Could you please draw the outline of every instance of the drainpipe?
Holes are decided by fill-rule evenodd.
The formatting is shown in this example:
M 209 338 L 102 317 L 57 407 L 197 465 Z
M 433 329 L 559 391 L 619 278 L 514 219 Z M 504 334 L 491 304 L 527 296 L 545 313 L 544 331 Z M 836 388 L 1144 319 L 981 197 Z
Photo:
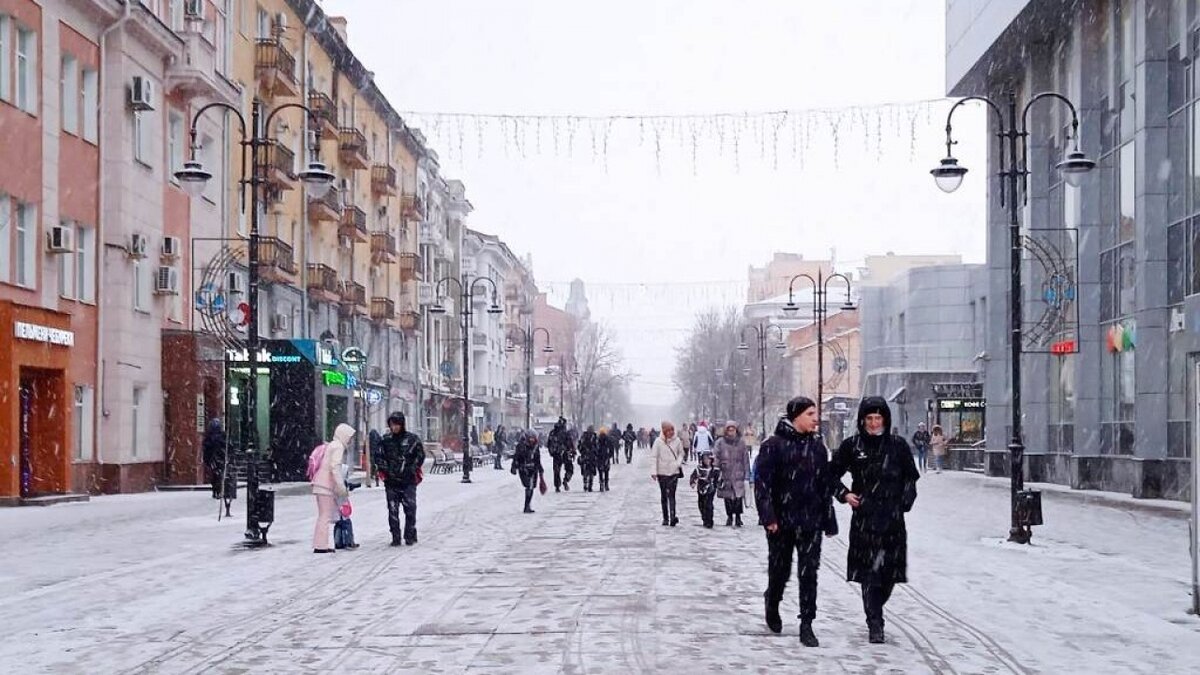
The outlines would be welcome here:
M 293 242 L 304 247 L 301 257 L 300 272 L 301 313 L 302 329 L 298 336 L 305 339 L 310 339 L 309 318 L 308 275 L 309 253 L 311 249 L 311 235 L 309 223 L 307 218 L 308 208 L 307 190 L 303 190 L 301 201 L 301 231 L 303 235 L 300 242 Z M 301 37 L 301 80 L 304 84 L 303 88 L 305 92 L 301 102 L 306 105 L 309 101 L 308 97 L 311 92 L 308 88 L 308 81 L 309 31 L 307 23 Z M 311 152 L 308 147 L 310 132 L 309 126 L 310 116 L 304 113 L 302 126 L 303 132 L 302 146 L 306 151 Z M 293 335 L 297 334 L 293 327 Z
M 105 242 L 106 202 L 106 188 L 101 183 L 98 187 L 98 215 L 96 229 L 96 310 L 97 314 L 96 365 L 96 390 L 93 415 L 94 419 L 93 437 L 94 459 L 96 466 L 102 464 L 102 447 L 99 441 L 102 422 L 110 414 L 105 405 L 104 317 L 105 257 L 107 249 Z M 105 128 L 106 117 L 107 63 L 107 38 L 109 34 L 121 28 L 131 17 L 133 9 L 133 0 L 122 0 L 123 14 L 101 32 L 98 41 L 99 55 L 97 104 L 98 108 L 98 136 L 99 176 L 105 175 L 106 150 L 109 144 Z

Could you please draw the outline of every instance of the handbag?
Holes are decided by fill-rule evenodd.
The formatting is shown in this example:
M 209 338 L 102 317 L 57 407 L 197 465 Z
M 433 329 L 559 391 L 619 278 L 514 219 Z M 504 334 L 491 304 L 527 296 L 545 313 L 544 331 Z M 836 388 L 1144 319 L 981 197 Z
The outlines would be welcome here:
M 546 494 L 548 488 L 543 475 L 539 474 L 539 491 L 542 495 Z
M 352 505 L 349 499 L 344 499 L 346 500 L 342 501 L 339 507 L 339 511 L 343 519 L 344 518 L 350 518 L 352 514 L 353 510 Z

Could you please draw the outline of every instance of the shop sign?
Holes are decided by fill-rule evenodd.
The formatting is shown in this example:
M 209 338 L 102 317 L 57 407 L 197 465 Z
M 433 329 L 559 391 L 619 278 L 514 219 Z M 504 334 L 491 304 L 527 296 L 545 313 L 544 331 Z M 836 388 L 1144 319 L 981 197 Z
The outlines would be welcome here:
M 302 357 L 298 355 L 282 354 L 274 354 L 265 348 L 261 348 L 258 354 L 258 363 L 301 363 Z M 228 349 L 226 352 L 227 360 L 234 362 L 249 362 L 249 351 L 243 348 L 241 349 Z
M 982 399 L 970 399 L 966 400 L 958 399 L 945 399 L 937 401 L 939 408 L 943 410 L 949 410 L 970 409 L 974 410 L 986 408 L 986 401 Z
M 343 351 L 341 356 L 344 363 L 351 366 L 360 366 L 366 363 L 368 359 L 366 353 L 360 348 L 351 346 L 347 348 Z
M 1051 344 L 1050 349 L 1051 354 L 1058 355 L 1064 355 L 1076 353 L 1078 351 L 1076 339 L 1068 339 L 1066 340 L 1062 340 Z
M 316 348 L 317 364 L 326 366 L 337 365 L 337 360 L 333 350 L 327 345 L 323 343 L 317 343 Z
M 324 370 L 322 373 L 323 382 L 326 387 L 342 387 L 350 389 L 358 388 L 358 379 L 353 375 L 331 370 Z
M 46 343 L 54 345 L 70 347 L 74 346 L 74 335 L 73 331 L 58 329 L 41 325 L 17 321 L 14 325 L 15 338 Z

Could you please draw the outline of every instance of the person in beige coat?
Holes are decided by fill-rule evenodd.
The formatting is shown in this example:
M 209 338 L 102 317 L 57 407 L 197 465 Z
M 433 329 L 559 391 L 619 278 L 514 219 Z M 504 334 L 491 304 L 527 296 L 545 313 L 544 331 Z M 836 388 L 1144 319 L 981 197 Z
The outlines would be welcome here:
M 334 549 L 330 538 L 330 527 L 338 518 L 337 500 L 345 498 L 349 492 L 346 483 L 346 468 L 344 464 L 345 449 L 357 431 L 343 422 L 335 428 L 333 440 L 325 444 L 324 456 L 319 467 L 311 479 L 312 490 L 317 502 L 318 512 L 314 530 L 313 547 L 315 553 L 333 553 Z
M 663 520 L 662 525 L 673 527 L 677 525 L 675 493 L 678 481 L 682 474 L 682 465 L 684 457 L 684 446 L 680 438 L 676 435 L 674 425 L 667 420 L 661 424 L 662 434 L 655 442 L 653 449 L 654 461 L 654 472 L 651 477 L 658 482 L 660 490 L 660 498 Z

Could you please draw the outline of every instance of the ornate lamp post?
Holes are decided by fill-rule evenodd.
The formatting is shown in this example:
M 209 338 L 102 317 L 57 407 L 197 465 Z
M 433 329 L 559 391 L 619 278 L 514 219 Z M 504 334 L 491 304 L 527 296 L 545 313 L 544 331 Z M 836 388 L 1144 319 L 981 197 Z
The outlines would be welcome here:
M 1033 104 L 1044 99 L 1053 99 L 1065 105 L 1070 112 L 1073 147 L 1056 166 L 1069 186 L 1078 187 L 1084 175 L 1097 165 L 1078 148 L 1078 115 L 1075 107 L 1067 97 L 1054 91 L 1035 94 L 1018 113 L 1016 95 L 1010 92 L 1005 108 L 984 96 L 970 96 L 956 102 L 949 111 L 946 124 L 946 157 L 930 172 L 939 188 L 948 194 L 959 187 L 967 171 L 952 155 L 952 116 L 965 102 L 975 100 L 984 102 L 996 116 L 997 130 L 1001 206 L 1007 206 L 1009 213 L 1010 269 L 1010 337 L 1011 435 L 1009 444 L 1011 480 L 1011 522 L 1009 541 L 1028 544 L 1031 539 L 1031 525 L 1041 524 L 1040 507 L 1033 507 L 1031 495 L 1023 495 L 1024 448 L 1022 434 L 1021 372 L 1023 295 L 1021 264 L 1024 243 L 1020 230 L 1020 199 L 1028 183 L 1028 113 Z
M 498 315 L 503 313 L 503 309 L 498 303 L 498 292 L 495 284 L 489 277 L 479 277 L 471 281 L 469 275 L 464 274 L 461 280 L 450 276 L 444 277 L 438 281 L 434 289 L 437 300 L 429 309 L 430 313 L 438 315 L 447 313 L 447 309 L 444 304 L 445 292 L 449 290 L 450 283 L 457 284 L 461 297 L 461 317 L 463 372 L 463 421 L 462 426 L 463 472 L 462 483 L 472 483 L 470 476 L 473 460 L 471 455 L 470 434 L 471 406 L 470 393 L 470 333 L 473 313 L 471 304 L 480 283 L 484 282 L 491 287 L 492 299 L 491 305 L 486 310 L 488 314 Z
M 776 330 L 779 336 L 779 341 L 773 346 L 780 350 L 787 349 L 782 329 L 778 324 L 752 324 L 743 328 L 741 332 L 741 342 L 736 348 L 741 351 L 748 351 L 750 347 L 746 340 L 746 329 L 753 329 L 757 342 L 757 348 L 760 365 L 760 379 L 761 433 L 765 439 L 767 433 L 765 421 L 766 413 L 765 379 L 767 351 L 767 339 L 772 328 Z
M 200 196 L 213 175 L 196 157 L 198 129 L 197 125 L 202 115 L 213 108 L 221 108 L 233 114 L 239 123 L 241 137 L 242 197 L 244 210 L 247 192 L 249 196 L 251 216 L 248 240 L 248 306 L 246 347 L 250 378 L 246 393 L 246 408 L 250 422 L 244 431 L 247 460 L 247 518 L 245 536 L 248 545 L 266 545 L 265 530 L 260 525 L 258 460 L 260 441 L 257 428 L 258 394 L 257 380 L 259 352 L 258 309 L 260 277 L 259 266 L 259 200 L 265 197 L 260 193 L 268 183 L 269 148 L 277 142 L 266 135 L 275 116 L 286 109 L 294 108 L 308 112 L 311 129 L 319 129 L 312 110 L 303 105 L 295 103 L 284 104 L 269 111 L 263 120 L 264 106 L 257 100 L 252 103 L 249 134 L 245 118 L 236 107 L 222 102 L 214 102 L 201 107 L 193 117 L 190 133 L 191 143 L 191 158 L 174 174 L 187 194 L 193 198 Z M 311 196 L 321 198 L 332 188 L 335 177 L 319 160 L 319 131 L 310 151 L 312 160 L 297 174 Z M 249 175 L 246 174 L 249 159 Z
M 554 349 L 550 345 L 550 333 L 546 328 L 540 327 L 527 331 L 519 326 L 514 325 L 509 328 L 519 335 L 522 348 L 524 354 L 526 370 L 526 430 L 532 430 L 531 411 L 532 387 L 532 367 L 535 337 L 539 331 L 545 334 L 545 343 L 542 349 L 543 353 L 553 353 Z M 513 336 L 510 335 L 505 350 L 508 354 L 516 351 Z M 561 382 L 560 384 L 560 417 L 561 413 Z
M 810 283 L 812 289 L 813 321 L 817 330 L 817 405 L 818 420 L 823 424 L 824 346 L 823 326 L 828 314 L 829 283 L 837 278 L 845 283 L 845 299 L 840 309 L 844 311 L 852 311 L 856 309 L 851 299 L 851 280 L 841 273 L 833 273 L 826 278 L 819 269 L 816 278 L 804 273 L 794 276 L 789 282 L 788 301 L 783 308 L 784 313 L 793 313 L 801 309 L 794 299 L 794 285 L 797 280 L 804 279 Z

